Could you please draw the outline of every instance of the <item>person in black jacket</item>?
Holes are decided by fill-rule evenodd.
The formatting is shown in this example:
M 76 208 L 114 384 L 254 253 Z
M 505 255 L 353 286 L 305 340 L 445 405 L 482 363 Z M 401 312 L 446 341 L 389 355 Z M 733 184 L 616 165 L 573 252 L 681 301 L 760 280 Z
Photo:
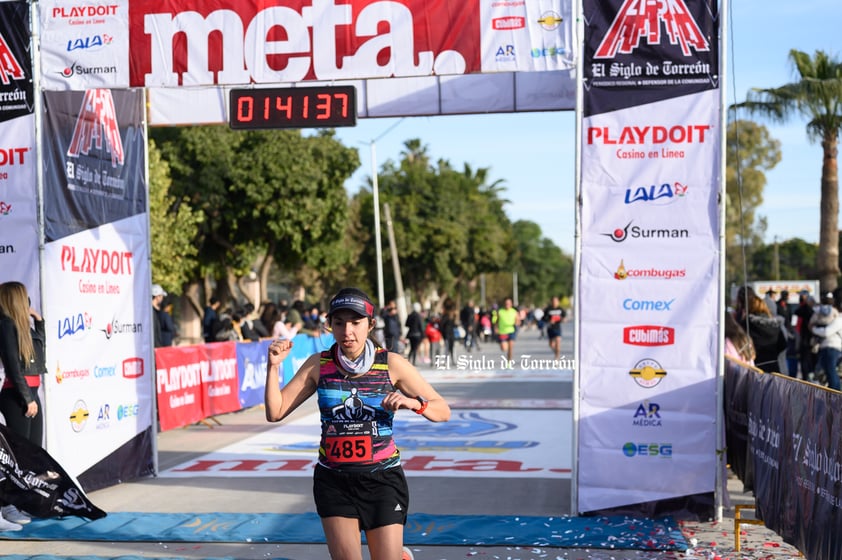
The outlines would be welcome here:
M 7 282 L 0 285 L 0 358 L 5 374 L 5 379 L 0 390 L 0 408 L 8 428 L 40 448 L 43 442 L 43 416 L 38 391 L 41 381 L 41 374 L 46 367 L 41 356 L 37 354 L 33 340 L 30 316 L 35 319 L 34 329 L 40 340 L 44 340 L 44 323 L 38 314 L 31 309 L 26 287 L 21 282 Z M 0 495 L 0 530 L 20 530 L 22 524 L 28 523 L 31 518 L 10 504 L 5 503 Z

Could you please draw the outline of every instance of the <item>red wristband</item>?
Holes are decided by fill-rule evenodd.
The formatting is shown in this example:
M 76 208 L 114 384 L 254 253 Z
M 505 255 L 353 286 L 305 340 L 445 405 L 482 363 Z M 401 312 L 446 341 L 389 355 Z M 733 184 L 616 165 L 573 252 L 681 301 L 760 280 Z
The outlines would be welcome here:
M 426 409 L 428 405 L 428 401 L 422 397 L 419 396 L 415 398 L 421 405 L 419 409 L 413 411 L 417 414 L 421 415 Z

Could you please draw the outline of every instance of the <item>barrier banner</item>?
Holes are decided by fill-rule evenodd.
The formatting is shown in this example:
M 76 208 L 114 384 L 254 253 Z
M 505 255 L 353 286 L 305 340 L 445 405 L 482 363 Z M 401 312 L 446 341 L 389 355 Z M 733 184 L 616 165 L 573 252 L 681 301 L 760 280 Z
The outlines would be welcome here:
M 218 342 L 204 345 L 207 361 L 202 363 L 202 404 L 205 417 L 232 412 L 240 409 L 238 389 L 238 376 L 236 350 L 238 342 Z
M 4 504 L 11 504 L 39 518 L 77 516 L 93 520 L 106 517 L 106 513 L 93 504 L 75 482 L 64 470 L 45 450 L 0 424 L 0 494 L 4 499 Z
M 754 471 L 752 458 L 749 449 L 749 395 L 751 391 L 751 369 L 744 365 L 727 358 L 725 359 L 724 400 L 727 463 L 734 473 L 743 483 L 747 491 L 753 490 Z
M 198 422 L 207 417 L 203 408 L 204 402 L 202 378 L 202 363 L 207 364 L 205 345 L 155 348 L 155 360 L 157 376 L 157 394 L 159 429 L 164 431 Z
M 268 347 L 272 340 L 263 340 L 255 342 L 237 344 L 236 348 L 237 370 L 239 378 L 239 389 L 238 393 L 240 408 L 247 408 L 264 404 L 264 397 L 266 374 L 268 363 L 267 359 Z
M 755 470 L 756 511 L 759 518 L 787 542 L 795 546 L 810 560 L 842 558 L 842 539 L 838 521 L 842 512 L 842 448 L 839 444 L 839 435 L 842 431 L 842 395 L 811 384 L 796 382 L 784 376 L 749 372 L 751 383 L 749 394 L 750 410 L 748 431 Z
M 579 188 L 582 257 L 576 271 L 578 278 L 578 429 L 577 511 L 601 512 L 633 506 L 645 511 L 659 510 L 658 503 L 669 501 L 675 512 L 685 506 L 697 515 L 713 513 L 715 480 L 718 469 L 716 379 L 719 351 L 719 204 L 721 191 L 720 96 L 717 82 L 719 59 L 718 5 L 715 0 L 648 3 L 635 0 L 584 0 L 583 11 L 585 30 L 583 61 L 584 83 Z

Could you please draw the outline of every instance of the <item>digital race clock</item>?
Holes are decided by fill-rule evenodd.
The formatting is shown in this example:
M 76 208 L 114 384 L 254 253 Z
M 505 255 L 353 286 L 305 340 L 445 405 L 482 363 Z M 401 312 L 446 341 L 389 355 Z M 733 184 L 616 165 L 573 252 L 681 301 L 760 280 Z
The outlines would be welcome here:
M 356 125 L 356 107 L 355 88 L 351 86 L 315 86 L 317 87 L 231 89 L 229 97 L 229 126 L 233 129 L 327 128 Z

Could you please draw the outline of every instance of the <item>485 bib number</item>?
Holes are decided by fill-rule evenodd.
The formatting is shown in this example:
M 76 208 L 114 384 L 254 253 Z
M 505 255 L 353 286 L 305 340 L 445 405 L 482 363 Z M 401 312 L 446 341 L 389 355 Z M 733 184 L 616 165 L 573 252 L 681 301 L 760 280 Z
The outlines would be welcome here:
M 328 459 L 334 462 L 368 462 L 372 461 L 372 438 L 369 436 L 343 436 L 339 437 L 329 437 L 325 438 L 325 451 Z

